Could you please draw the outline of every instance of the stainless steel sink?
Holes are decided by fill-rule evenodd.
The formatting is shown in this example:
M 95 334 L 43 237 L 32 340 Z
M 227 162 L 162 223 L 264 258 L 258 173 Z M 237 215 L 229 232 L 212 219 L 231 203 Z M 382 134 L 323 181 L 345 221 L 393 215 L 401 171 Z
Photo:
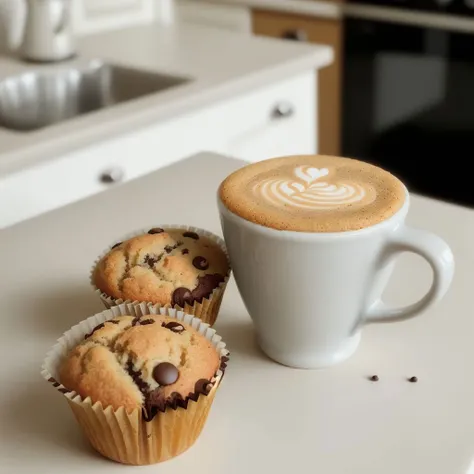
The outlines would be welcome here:
M 186 83 L 190 79 L 152 73 L 97 61 L 93 61 L 84 67 L 64 68 L 45 71 L 30 72 L 0 80 L 0 127 L 25 132 L 39 129 L 83 115 L 174 87 Z

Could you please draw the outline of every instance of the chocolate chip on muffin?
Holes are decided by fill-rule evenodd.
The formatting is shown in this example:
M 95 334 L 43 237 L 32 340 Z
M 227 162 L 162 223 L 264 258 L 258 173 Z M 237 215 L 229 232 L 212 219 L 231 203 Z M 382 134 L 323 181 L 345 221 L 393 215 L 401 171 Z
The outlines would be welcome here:
M 211 293 L 213 289 L 217 287 L 220 283 L 224 281 L 224 276 L 218 273 L 213 274 L 206 274 L 198 277 L 198 284 L 192 293 L 194 300 L 201 302 L 203 298 L 207 297 Z
M 199 235 L 197 233 L 188 231 L 183 233 L 183 237 L 187 237 L 195 240 L 199 240 Z
M 168 406 L 175 408 L 179 406 L 186 408 L 190 399 L 196 401 L 200 394 L 207 395 L 212 387 L 214 378 L 219 370 L 224 371 L 227 358 L 221 358 L 212 343 L 190 326 L 173 318 L 159 315 L 148 315 L 143 317 L 122 316 L 115 318 L 114 322 L 108 321 L 99 325 L 65 357 L 59 371 L 59 378 L 62 385 L 68 390 L 77 392 L 83 399 L 90 397 L 93 403 L 101 402 L 104 408 L 111 406 L 115 410 L 123 406 L 129 413 L 137 408 L 143 410 L 145 419 L 149 421 L 160 411 L 164 411 Z
M 199 270 L 206 270 L 209 268 L 209 264 L 206 258 L 205 258 L 201 256 L 198 256 L 193 259 L 193 266 Z
M 155 323 L 155 320 L 153 319 L 147 319 L 145 320 L 140 320 L 139 323 L 140 325 L 144 325 L 151 324 Z
M 180 334 L 185 331 L 183 324 L 173 321 L 165 324 L 163 321 L 162 326 L 172 331 L 173 332 Z
M 211 385 L 210 381 L 206 379 L 201 379 L 196 382 L 195 387 L 195 392 L 197 393 L 201 393 L 206 394 L 210 391 Z
M 162 257 L 162 255 L 158 256 L 153 256 L 148 254 L 148 256 L 147 254 L 144 261 L 151 269 Z
M 149 302 L 155 304 L 176 306 L 183 308 L 187 305 L 192 306 L 196 303 L 201 303 L 213 293 L 226 279 L 230 272 L 227 256 L 220 245 L 207 236 L 199 235 L 193 231 L 184 231 L 180 229 L 172 229 L 152 228 L 146 233 L 122 242 L 118 246 L 114 246 L 97 264 L 92 275 L 93 284 L 106 296 L 115 300 Z
M 193 297 L 191 292 L 189 289 L 182 287 L 176 289 L 173 293 L 172 300 L 173 305 L 177 305 L 181 307 L 184 307 L 186 303 L 188 304 L 192 304 L 193 302 Z
M 161 386 L 165 386 L 173 384 L 176 382 L 179 376 L 179 372 L 177 368 L 172 364 L 168 362 L 163 362 L 155 366 L 153 370 L 153 377 L 157 383 Z

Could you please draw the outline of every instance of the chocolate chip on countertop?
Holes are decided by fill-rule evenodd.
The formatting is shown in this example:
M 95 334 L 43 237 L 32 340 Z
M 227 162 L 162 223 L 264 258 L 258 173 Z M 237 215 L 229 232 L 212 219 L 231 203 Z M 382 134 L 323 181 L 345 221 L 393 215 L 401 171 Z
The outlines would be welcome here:
M 168 362 L 162 362 L 156 366 L 153 370 L 153 377 L 157 383 L 161 386 L 171 385 L 176 382 L 179 376 L 179 372 L 177 368 L 172 364 Z
M 418 378 L 415 376 L 410 377 L 409 380 L 408 378 L 409 382 L 414 383 L 418 382 Z
M 172 321 L 172 322 L 165 323 L 165 322 L 162 323 L 162 327 L 164 327 L 172 331 L 173 332 L 180 334 L 185 331 L 185 329 L 183 325 L 181 323 Z
M 370 378 L 371 381 L 375 381 L 375 382 L 379 381 L 379 376 L 377 375 L 372 375 Z
M 122 242 L 119 242 L 115 244 L 110 248 L 113 249 L 114 249 L 122 244 Z
M 199 235 L 197 233 L 189 231 L 183 233 L 183 237 L 187 237 L 191 238 L 195 240 L 199 240 Z
M 160 228 L 153 228 L 148 231 L 148 234 L 153 234 L 151 235 L 156 234 L 163 233 L 164 231 L 164 229 Z
M 206 258 L 205 258 L 201 256 L 196 256 L 193 260 L 193 266 L 199 270 L 205 270 L 209 268 L 209 263 Z
M 187 303 L 191 305 L 193 304 L 193 296 L 191 292 L 188 288 L 182 287 L 176 289 L 173 293 L 172 300 L 173 305 L 177 305 L 184 308 L 185 304 Z
M 182 252 L 183 255 L 189 254 L 189 250 L 187 249 L 183 249 Z

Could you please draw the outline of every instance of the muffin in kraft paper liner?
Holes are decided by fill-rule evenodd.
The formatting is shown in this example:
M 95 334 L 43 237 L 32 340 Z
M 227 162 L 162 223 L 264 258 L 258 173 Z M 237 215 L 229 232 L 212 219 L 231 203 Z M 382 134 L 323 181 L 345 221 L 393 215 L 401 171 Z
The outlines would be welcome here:
M 211 327 L 197 318 L 172 308 L 158 308 L 143 304 L 122 304 L 92 316 L 73 327 L 63 335 L 45 357 L 42 367 L 42 376 L 65 397 L 84 433 L 95 450 L 110 459 L 124 464 L 144 465 L 162 462 L 179 455 L 192 446 L 200 435 L 206 421 L 217 390 L 224 374 L 229 354 L 225 344 Z M 213 345 L 220 357 L 220 366 L 215 375 L 209 382 L 205 393 L 199 392 L 190 393 L 186 399 L 168 401 L 164 408 L 149 418 L 144 410 L 136 409 L 128 413 L 123 406 L 115 410 L 111 406 L 105 407 L 98 401 L 93 403 L 90 397 L 83 399 L 76 391 L 70 391 L 59 382 L 59 368 L 62 361 L 68 353 L 99 325 L 118 316 L 128 316 L 139 317 L 148 315 L 162 315 L 184 322 L 201 334 Z
M 181 230 L 184 232 L 191 232 L 207 238 L 214 242 L 223 252 L 227 258 L 228 272 L 224 275 L 224 280 L 216 287 L 208 297 L 204 297 L 201 302 L 195 300 L 192 305 L 186 302 L 184 306 L 177 305 L 156 303 L 152 301 L 115 298 L 105 293 L 95 285 L 94 274 L 98 264 L 116 245 L 111 245 L 104 250 L 95 260 L 90 272 L 90 284 L 107 309 L 120 304 L 138 304 L 143 302 L 153 306 L 177 309 L 192 315 L 213 326 L 218 316 L 222 300 L 226 287 L 231 275 L 231 266 L 230 261 L 224 240 L 211 232 L 197 227 L 181 225 L 161 225 L 157 227 L 165 231 L 168 230 Z M 128 234 L 116 240 L 121 243 L 138 236 L 147 234 L 152 229 L 146 228 Z

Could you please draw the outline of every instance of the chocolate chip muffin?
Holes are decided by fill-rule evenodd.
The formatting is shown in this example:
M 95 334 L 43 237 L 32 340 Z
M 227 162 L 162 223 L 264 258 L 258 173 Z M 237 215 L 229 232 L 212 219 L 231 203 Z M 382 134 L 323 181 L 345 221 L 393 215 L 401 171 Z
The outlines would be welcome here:
M 79 323 L 63 335 L 45 358 L 41 375 L 66 398 L 86 436 L 96 450 L 106 457 L 125 464 L 141 465 L 161 462 L 181 454 L 195 442 L 203 429 L 217 390 L 222 380 L 228 359 L 225 344 L 213 329 L 199 319 L 170 308 L 158 308 L 145 305 L 121 304 Z
M 174 408 L 178 406 L 185 408 L 190 398 L 196 400 L 199 394 L 208 394 L 221 363 L 219 354 L 208 340 L 188 325 L 166 316 L 146 316 L 142 317 L 122 316 L 99 325 L 90 333 L 85 335 L 84 340 L 71 351 L 60 368 L 60 382 L 68 389 L 76 392 L 83 398 L 91 397 L 92 403 L 101 402 L 104 408 L 111 406 L 115 411 L 123 406 L 128 412 L 142 408 L 145 420 L 151 420 L 159 411 L 164 412 L 167 406 Z
M 183 309 L 188 313 L 200 317 L 203 321 L 214 324 L 230 272 L 230 268 L 223 241 L 210 233 L 187 228 L 152 228 L 122 242 L 116 242 L 94 266 L 91 277 L 92 283 L 99 291 L 103 302 L 109 307 L 124 302 L 144 302 Z

